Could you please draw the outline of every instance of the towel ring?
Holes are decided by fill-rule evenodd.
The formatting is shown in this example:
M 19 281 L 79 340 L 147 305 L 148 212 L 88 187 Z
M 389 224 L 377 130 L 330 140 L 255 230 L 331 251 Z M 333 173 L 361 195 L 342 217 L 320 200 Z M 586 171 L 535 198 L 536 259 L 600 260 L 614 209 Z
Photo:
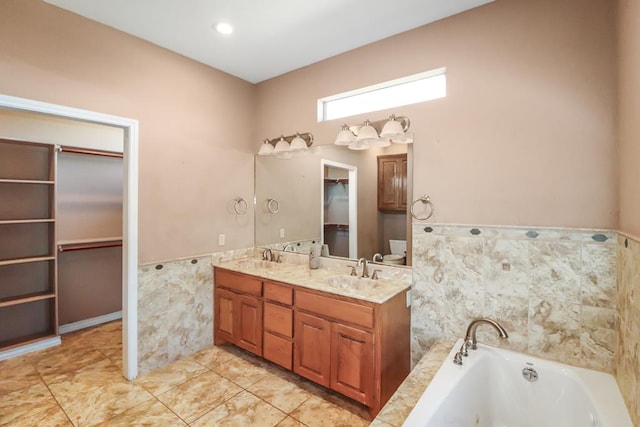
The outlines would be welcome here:
M 238 197 L 234 199 L 234 210 L 236 214 L 241 215 L 245 215 L 247 212 L 248 208 L 248 204 L 242 197 Z
M 268 198 L 266 203 L 267 211 L 272 214 L 275 214 L 279 212 L 279 203 L 276 199 L 270 198 Z
M 430 197 L 426 195 L 423 195 L 412 203 L 410 210 L 411 216 L 417 220 L 425 220 L 430 219 L 434 212 L 434 204 L 430 201 Z M 419 202 L 423 203 L 421 204 L 426 204 L 429 209 L 428 213 L 425 217 L 418 217 L 414 211 L 415 205 Z

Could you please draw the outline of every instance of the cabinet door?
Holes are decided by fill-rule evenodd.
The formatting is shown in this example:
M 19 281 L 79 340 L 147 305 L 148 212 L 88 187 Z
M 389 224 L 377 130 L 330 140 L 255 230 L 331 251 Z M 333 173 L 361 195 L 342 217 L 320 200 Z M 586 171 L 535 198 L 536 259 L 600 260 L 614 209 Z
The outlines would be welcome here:
M 373 344 L 373 335 L 368 332 L 339 324 L 333 322 L 331 333 L 331 381 L 330 388 L 363 404 L 371 405 L 373 401 L 374 359 Z
M 237 312 L 235 336 L 235 344 L 257 355 L 262 355 L 262 339 L 263 329 L 262 306 L 262 301 L 254 297 L 243 295 L 236 295 L 236 305 L 234 308 Z
M 394 158 L 378 157 L 378 209 L 382 210 L 397 209 L 398 205 L 398 183 L 397 181 L 399 173 L 398 168 L 398 161 Z
M 234 331 L 235 319 L 235 304 L 236 294 L 223 289 L 216 288 L 215 297 L 215 315 L 214 324 L 215 322 L 214 336 L 216 344 L 221 344 L 226 342 L 235 343 Z
M 326 386 L 330 386 L 330 347 L 331 337 L 330 322 L 326 320 L 310 315 L 304 313 L 296 312 L 294 324 L 294 364 L 293 368 L 294 372 L 319 384 Z

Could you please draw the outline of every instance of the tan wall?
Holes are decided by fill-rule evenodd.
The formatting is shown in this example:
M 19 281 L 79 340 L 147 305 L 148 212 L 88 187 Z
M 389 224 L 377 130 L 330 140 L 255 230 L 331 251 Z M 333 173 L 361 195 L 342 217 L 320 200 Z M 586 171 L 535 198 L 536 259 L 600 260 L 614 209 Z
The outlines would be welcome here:
M 640 243 L 637 239 L 640 235 L 640 198 L 638 194 L 640 179 L 640 91 L 640 28 L 637 24 L 640 20 L 640 3 L 636 0 L 618 0 L 618 117 L 620 200 L 620 221 L 619 228 L 628 235 L 620 235 L 618 242 L 618 274 L 617 289 L 619 321 L 618 326 L 618 348 L 616 354 L 616 367 L 617 379 L 631 417 L 635 425 L 640 425 L 640 368 L 638 364 L 638 343 L 640 339 L 640 307 L 635 296 L 640 295 Z
M 252 123 L 254 88 L 251 84 L 110 28 L 36 0 L 5 0 L 0 3 L 0 93 L 138 119 L 140 123 L 140 162 L 139 205 L 140 263 L 151 262 L 253 245 L 253 214 L 239 218 L 234 215 L 232 200 L 239 195 L 250 201 L 253 192 L 253 147 L 248 123 Z M 223 248 L 218 246 L 217 233 L 226 233 L 227 245 Z
M 640 2 L 631 0 L 619 0 L 618 5 L 618 35 L 619 45 L 618 63 L 619 69 L 618 90 L 619 94 L 618 117 L 620 172 L 620 230 L 640 237 L 640 197 L 638 197 L 638 188 L 640 181 L 640 118 L 640 25 Z
M 321 123 L 316 122 L 316 100 L 325 96 L 440 67 L 447 67 L 448 96 L 444 99 L 393 109 L 395 113 L 410 116 L 415 134 L 413 197 L 427 193 L 436 205 L 436 222 L 615 228 L 617 219 L 615 132 L 615 13 L 608 0 L 500 0 L 493 3 L 346 53 L 259 84 L 257 100 L 257 121 L 253 141 L 255 151 L 264 135 L 279 135 L 283 129 L 314 132 L 318 144 L 331 144 L 343 120 L 353 125 L 367 117 L 373 120 L 387 117 L 389 110 Z
M 257 87 L 127 35 L 36 0 L 4 0 L 0 5 L 0 93 L 29 98 L 140 119 L 140 259 L 142 263 L 248 246 L 253 243 L 253 214 L 237 218 L 232 212 L 232 199 L 240 195 L 248 200 L 253 192 L 253 155 L 263 138 L 297 130 L 314 132 L 318 144 L 331 144 L 342 120 L 316 123 L 316 98 L 441 66 L 447 66 L 448 96 L 444 99 L 392 110 L 410 116 L 416 137 L 414 195 L 430 194 L 437 207 L 435 220 L 441 222 L 616 227 L 616 163 L 614 139 L 615 70 L 614 13 L 606 0 L 575 0 L 551 1 L 503 0 L 338 56 L 263 83 Z M 353 125 L 364 118 L 383 119 L 388 110 L 345 120 Z M 227 233 L 227 247 L 217 246 L 217 233 Z M 248 127 L 257 111 L 256 127 Z

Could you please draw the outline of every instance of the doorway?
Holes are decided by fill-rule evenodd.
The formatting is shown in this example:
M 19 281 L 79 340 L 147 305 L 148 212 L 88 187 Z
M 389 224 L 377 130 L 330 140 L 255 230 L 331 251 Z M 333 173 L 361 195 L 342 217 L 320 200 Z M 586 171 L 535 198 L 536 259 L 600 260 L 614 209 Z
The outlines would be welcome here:
M 357 167 L 328 160 L 321 158 L 321 241 L 329 246 L 329 254 L 341 257 L 357 258 Z
M 55 117 L 121 128 L 123 132 L 123 221 L 122 248 L 122 272 L 123 362 L 123 375 L 131 381 L 137 377 L 137 287 L 138 241 L 138 124 L 137 120 L 85 110 L 0 94 L 0 109 L 6 109 Z M 43 347 L 34 347 L 26 350 L 35 350 Z M 48 345 L 55 345 L 54 341 Z

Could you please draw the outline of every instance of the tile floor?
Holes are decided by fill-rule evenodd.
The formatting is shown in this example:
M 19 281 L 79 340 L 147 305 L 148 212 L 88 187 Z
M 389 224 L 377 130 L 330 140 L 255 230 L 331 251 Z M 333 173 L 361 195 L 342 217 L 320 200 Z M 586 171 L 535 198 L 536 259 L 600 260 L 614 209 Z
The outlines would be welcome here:
M 0 426 L 87 426 L 91 425 L 122 426 L 142 425 L 153 426 L 212 426 L 217 425 L 240 426 L 366 426 L 366 408 L 234 347 L 212 347 L 130 382 L 122 378 L 121 344 L 122 322 L 112 323 L 65 335 L 61 346 L 0 362 Z

